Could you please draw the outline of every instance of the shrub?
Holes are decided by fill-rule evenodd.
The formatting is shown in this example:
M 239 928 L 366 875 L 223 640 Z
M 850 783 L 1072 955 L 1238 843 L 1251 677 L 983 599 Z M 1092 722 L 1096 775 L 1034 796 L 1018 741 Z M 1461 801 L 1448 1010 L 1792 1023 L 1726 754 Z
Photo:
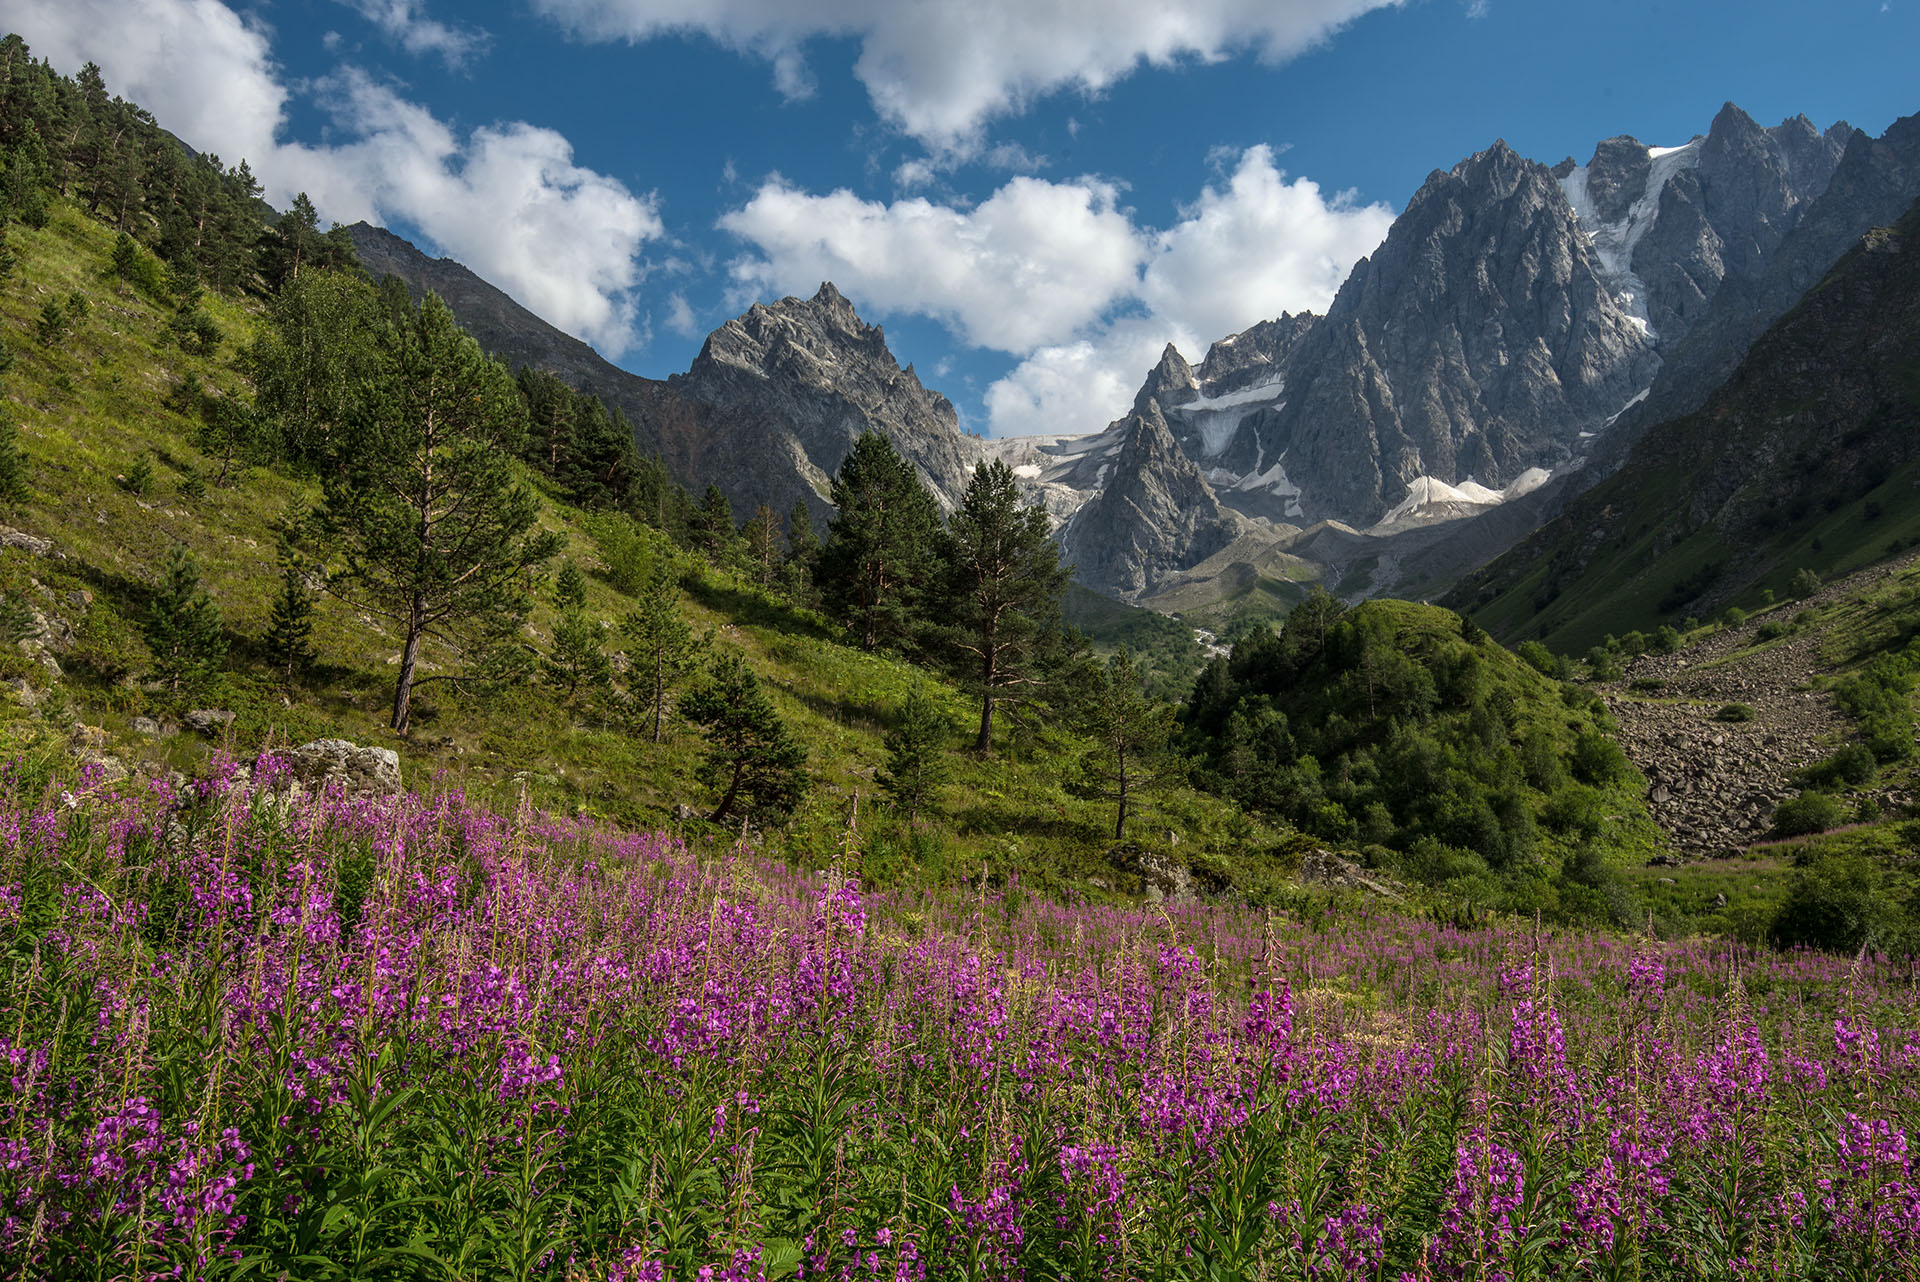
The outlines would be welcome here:
M 1798 779 L 1804 785 L 1816 788 L 1829 788 L 1839 786 L 1858 786 L 1870 782 L 1878 770 L 1874 752 L 1865 743 L 1853 743 L 1843 747 L 1827 758 L 1799 772 Z
M 1619 745 L 1603 734 L 1590 728 L 1581 730 L 1570 758 L 1570 769 L 1577 780 L 1596 786 L 1601 786 L 1630 774 L 1631 766 Z
M 1795 600 L 1803 600 L 1815 594 L 1821 586 L 1820 576 L 1811 568 L 1801 568 L 1792 578 L 1789 585 L 1789 593 Z
M 1864 947 L 1888 948 L 1903 934 L 1904 916 L 1886 899 L 1883 873 L 1874 863 L 1858 855 L 1831 855 L 1809 860 L 1796 870 L 1786 897 L 1773 919 L 1768 938 L 1779 947 L 1801 946 L 1842 953 L 1854 953 Z
M 1791 630 L 1788 625 L 1778 620 L 1769 620 L 1758 628 L 1756 632 L 1756 639 L 1763 642 L 1776 640 L 1789 634 Z
M 1714 715 L 1715 720 L 1727 723 L 1742 723 L 1754 721 L 1756 714 L 1752 707 L 1744 703 L 1729 703 L 1721 707 Z
M 1844 809 L 1836 798 L 1821 792 L 1808 791 L 1779 805 L 1775 811 L 1773 831 L 1780 836 L 1787 837 L 1814 834 L 1840 825 L 1844 820 Z
M 1554 654 L 1539 640 L 1527 640 L 1520 643 L 1515 649 L 1515 654 L 1543 675 L 1554 676 L 1557 671 L 1557 664 Z

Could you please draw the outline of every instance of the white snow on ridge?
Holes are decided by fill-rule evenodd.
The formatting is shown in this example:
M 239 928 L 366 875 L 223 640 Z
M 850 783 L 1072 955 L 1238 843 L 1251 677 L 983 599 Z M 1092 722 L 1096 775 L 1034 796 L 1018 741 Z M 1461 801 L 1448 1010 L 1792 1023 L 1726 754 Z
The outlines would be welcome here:
M 1227 393 L 1217 397 L 1209 397 L 1204 394 L 1175 407 L 1182 414 L 1203 411 L 1225 409 L 1271 401 L 1278 398 L 1284 390 L 1284 377 L 1278 377 Z
M 1551 478 L 1551 471 L 1537 467 L 1528 469 L 1504 489 L 1496 490 L 1480 484 L 1470 477 L 1455 486 L 1428 476 L 1416 477 L 1409 485 L 1409 494 L 1376 524 L 1376 528 L 1391 525 L 1426 508 L 1443 505 L 1493 506 L 1520 497 L 1537 489 Z
M 1634 249 L 1656 220 L 1660 196 L 1667 182 L 1679 171 L 1697 166 L 1702 139 L 1697 138 L 1677 147 L 1648 147 L 1651 163 L 1644 190 L 1620 221 L 1601 224 L 1587 192 L 1588 166 L 1579 166 L 1559 182 L 1600 264 L 1604 281 L 1629 318 L 1647 339 L 1658 338 L 1651 326 L 1646 304 L 1645 285 L 1631 268 Z
M 1171 414 L 1191 426 L 1201 437 L 1201 457 L 1215 458 L 1227 449 L 1242 421 L 1258 409 L 1275 404 L 1284 392 L 1284 378 L 1276 378 L 1215 397 L 1202 396 L 1175 407 Z

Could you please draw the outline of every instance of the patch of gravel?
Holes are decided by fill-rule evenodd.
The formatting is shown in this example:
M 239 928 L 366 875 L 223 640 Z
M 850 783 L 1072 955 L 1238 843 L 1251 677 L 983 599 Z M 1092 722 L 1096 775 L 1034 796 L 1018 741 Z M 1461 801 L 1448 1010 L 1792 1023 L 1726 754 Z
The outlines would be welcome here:
M 1764 837 L 1776 806 L 1797 792 L 1788 780 L 1794 772 L 1831 754 L 1843 741 L 1850 726 L 1826 691 L 1809 688 L 1815 676 L 1826 671 L 1821 659 L 1822 628 L 1810 627 L 1755 649 L 1760 625 L 1865 592 L 1909 568 L 1906 560 L 1867 570 L 1829 585 L 1806 601 L 1792 602 L 1715 634 L 1673 655 L 1644 655 L 1630 662 L 1622 679 L 1599 687 L 1619 725 L 1621 746 L 1648 779 L 1650 812 L 1681 856 L 1723 856 Z M 1723 723 L 1715 714 L 1734 702 L 1752 708 L 1752 720 Z M 1664 682 L 1657 694 L 1634 694 L 1628 687 L 1641 678 Z M 1904 805 L 1906 797 L 1886 794 L 1884 804 Z

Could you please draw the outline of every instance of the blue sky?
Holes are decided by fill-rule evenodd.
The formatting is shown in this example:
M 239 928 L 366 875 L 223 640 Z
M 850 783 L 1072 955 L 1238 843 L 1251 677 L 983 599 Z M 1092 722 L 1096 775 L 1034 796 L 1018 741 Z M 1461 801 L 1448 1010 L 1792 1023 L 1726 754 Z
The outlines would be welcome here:
M 1120 412 L 1162 343 L 1173 340 L 1196 361 L 1209 341 L 1285 310 L 1320 309 L 1426 175 L 1500 138 L 1547 164 L 1620 132 L 1668 146 L 1703 131 L 1728 99 L 1767 125 L 1802 111 L 1823 128 L 1839 118 L 1874 133 L 1920 106 L 1920 0 L 1577 4 L 1540 0 L 892 0 L 517 0 L 506 4 L 413 0 L 0 0 L 0 18 L 64 72 L 96 60 L 110 84 L 199 148 L 251 162 L 277 201 L 307 189 L 327 218 L 383 222 L 433 251 L 457 258 L 629 369 L 657 377 L 686 368 L 705 333 L 756 299 L 809 292 L 830 276 L 979 433 L 1093 430 Z

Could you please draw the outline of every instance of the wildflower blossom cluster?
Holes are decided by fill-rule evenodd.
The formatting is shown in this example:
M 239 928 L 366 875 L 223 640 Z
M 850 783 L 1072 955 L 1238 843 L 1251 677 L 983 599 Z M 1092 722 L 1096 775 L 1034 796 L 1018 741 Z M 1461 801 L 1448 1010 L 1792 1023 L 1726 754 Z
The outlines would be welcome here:
M 0 1272 L 27 1277 L 383 1276 L 649 1279 L 1196 1278 L 1887 1277 L 1920 1275 L 1920 1189 L 1911 1142 L 1920 1113 L 1920 1020 L 1910 976 L 1886 964 L 1499 928 L 1470 931 L 1353 906 L 1310 923 L 1220 906 L 1141 910 L 920 892 L 865 896 L 849 868 L 796 872 L 752 855 L 468 804 L 464 797 L 284 800 L 271 760 L 177 795 L 165 786 L 0 799 L 0 944 L 7 956 L 0 1018 Z

